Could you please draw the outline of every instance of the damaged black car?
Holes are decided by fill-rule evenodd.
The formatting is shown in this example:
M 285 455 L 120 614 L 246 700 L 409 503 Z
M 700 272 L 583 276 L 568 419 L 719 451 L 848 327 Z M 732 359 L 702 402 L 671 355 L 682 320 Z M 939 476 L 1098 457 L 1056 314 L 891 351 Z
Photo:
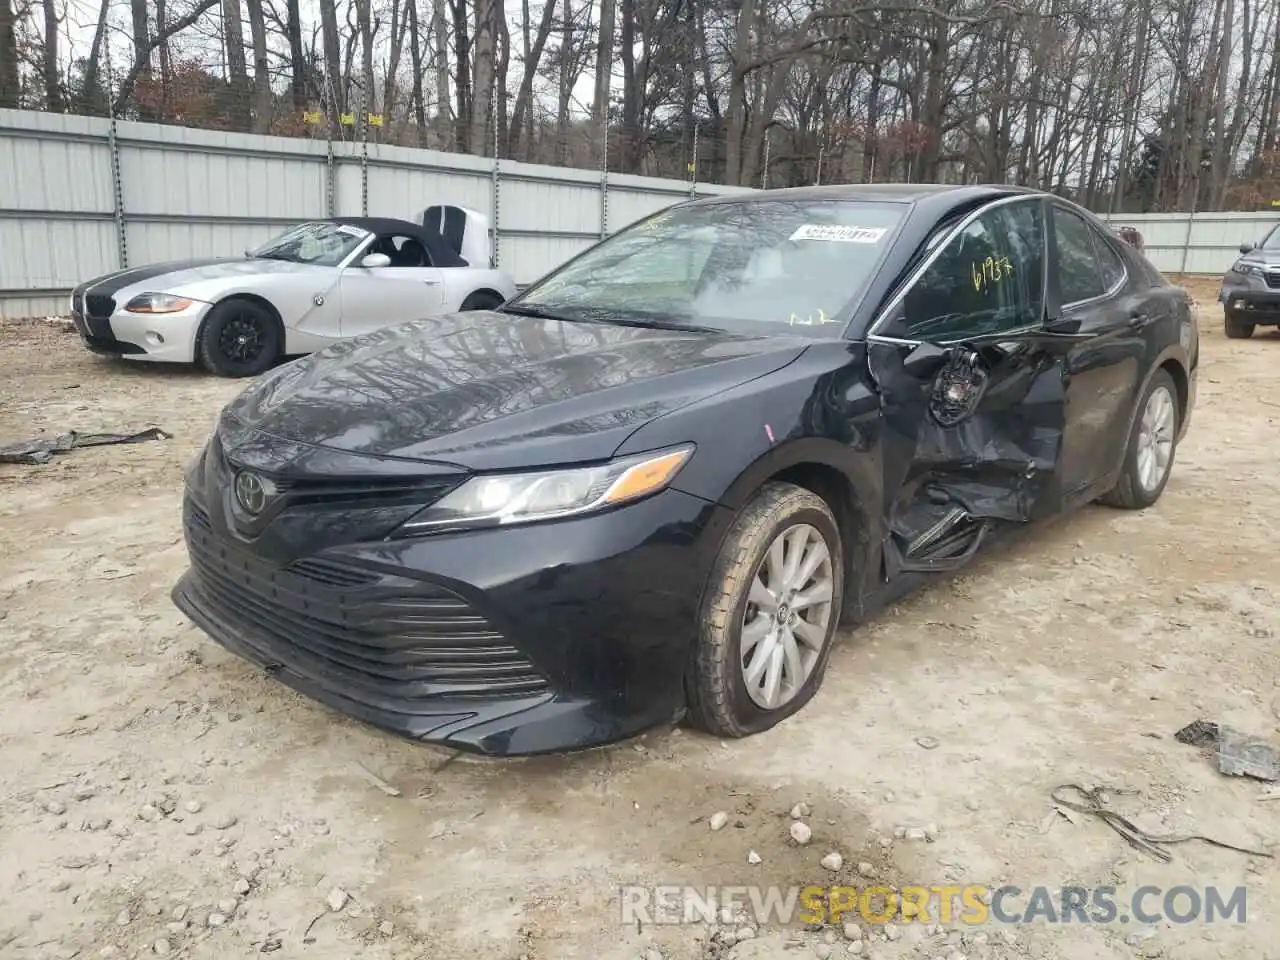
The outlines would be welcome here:
M 185 481 L 184 524 L 191 565 L 173 591 L 176 604 L 219 643 L 301 692 L 352 716 L 410 738 L 489 755 L 531 754 L 604 744 L 681 718 L 722 737 L 762 732 L 801 709 L 819 689 L 840 624 L 855 624 L 917 586 L 962 568 L 1003 536 L 1096 500 L 1123 509 L 1146 509 L 1161 497 L 1195 402 L 1198 341 L 1189 298 L 1088 212 L 1053 196 L 1014 188 L 881 185 L 789 189 L 689 202 L 659 213 L 593 246 L 498 309 L 420 320 L 343 342 L 267 374 L 230 403 Z

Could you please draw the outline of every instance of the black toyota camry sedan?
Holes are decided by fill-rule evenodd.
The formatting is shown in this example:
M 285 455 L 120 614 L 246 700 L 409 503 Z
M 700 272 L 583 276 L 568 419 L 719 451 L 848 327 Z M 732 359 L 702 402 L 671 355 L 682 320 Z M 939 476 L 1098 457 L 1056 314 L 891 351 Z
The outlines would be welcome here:
M 1092 501 L 1141 510 L 1161 497 L 1194 403 L 1199 344 L 1189 298 L 1085 210 L 1049 195 L 1014 188 L 886 185 L 781 190 L 690 202 L 661 212 L 593 246 L 495 311 L 448 315 L 374 332 L 275 369 L 232 401 L 187 477 L 183 521 L 192 566 L 173 590 L 176 604 L 219 643 L 320 702 L 406 737 L 490 755 L 530 754 L 603 744 L 682 718 L 719 736 L 745 737 L 798 712 L 819 690 L 837 632 L 919 585 L 962 568 L 1003 536 Z

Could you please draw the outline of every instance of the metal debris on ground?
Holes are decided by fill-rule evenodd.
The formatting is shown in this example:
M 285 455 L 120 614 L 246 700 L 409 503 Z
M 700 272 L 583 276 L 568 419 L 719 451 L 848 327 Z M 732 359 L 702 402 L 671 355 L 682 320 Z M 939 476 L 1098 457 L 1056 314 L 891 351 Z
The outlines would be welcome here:
M 1280 780 L 1280 751 L 1273 744 L 1230 727 L 1202 720 L 1197 720 L 1178 731 L 1174 738 L 1182 743 L 1202 748 L 1214 748 L 1218 771 L 1227 776 L 1245 776 L 1269 782 Z
M 1172 861 L 1172 855 L 1160 847 L 1164 846 L 1198 840 L 1214 846 L 1253 856 L 1272 858 L 1272 853 L 1241 847 L 1198 834 L 1158 837 L 1152 836 L 1141 829 L 1130 820 L 1106 806 L 1108 789 L 1101 787 L 1088 789 L 1078 784 L 1062 784 L 1049 793 L 1053 802 L 1058 807 L 1097 817 L 1123 837 L 1129 845 L 1166 863 Z M 1079 802 L 1066 799 L 1062 794 L 1070 790 L 1083 799 Z
M 157 428 L 152 428 L 135 434 L 84 434 L 73 431 L 50 439 L 33 439 L 0 445 L 0 463 L 35 464 L 44 464 L 49 462 L 55 454 L 67 452 L 73 449 L 94 446 L 140 443 L 155 440 L 170 440 L 173 435 Z

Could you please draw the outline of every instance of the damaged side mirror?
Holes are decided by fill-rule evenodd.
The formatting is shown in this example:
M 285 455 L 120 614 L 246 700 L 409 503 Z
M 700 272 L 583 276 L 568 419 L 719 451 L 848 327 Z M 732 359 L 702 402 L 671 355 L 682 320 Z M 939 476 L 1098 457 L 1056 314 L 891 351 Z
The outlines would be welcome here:
M 967 419 L 973 414 L 985 393 L 989 383 L 990 371 L 979 353 L 961 346 L 948 349 L 946 360 L 934 378 L 928 404 L 930 414 L 939 425 L 946 427 L 955 426 Z

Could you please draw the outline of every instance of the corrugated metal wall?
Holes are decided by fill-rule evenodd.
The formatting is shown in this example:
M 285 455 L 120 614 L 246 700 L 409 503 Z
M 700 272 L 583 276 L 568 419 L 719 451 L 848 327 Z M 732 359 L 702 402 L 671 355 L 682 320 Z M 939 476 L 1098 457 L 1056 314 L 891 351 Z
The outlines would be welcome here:
M 0 110 L 0 316 L 39 316 L 65 313 L 67 293 L 75 283 L 121 267 L 121 246 L 130 266 L 199 256 L 234 256 L 298 221 L 328 215 L 413 217 L 424 208 L 442 201 L 471 207 L 486 214 L 497 231 L 499 264 L 527 284 L 608 233 L 691 195 L 688 183 L 611 174 L 603 191 L 599 172 L 500 161 L 496 177 L 491 159 L 371 144 L 365 159 L 359 144 L 335 143 L 332 161 L 324 141 L 253 136 L 128 122 L 116 123 L 114 139 L 119 188 L 113 172 L 112 124 L 106 119 Z M 698 184 L 697 196 L 750 191 Z
M 187 257 L 235 255 L 297 221 L 334 214 L 410 217 L 431 204 L 446 201 L 486 212 L 497 232 L 499 263 L 522 284 L 533 280 L 600 237 L 690 195 L 688 183 L 610 173 L 603 191 L 600 172 L 499 161 L 496 178 L 491 159 L 371 144 L 364 159 L 359 144 L 337 143 L 331 159 L 324 141 L 252 136 L 128 122 L 113 125 L 106 119 L 0 110 L 0 316 L 39 316 L 65 312 L 67 291 L 78 282 L 121 266 L 121 247 L 130 266 Z M 1236 259 L 1240 243 L 1258 240 L 1280 217 L 1275 213 L 1211 213 L 1112 216 L 1113 226 L 1132 225 L 1143 233 L 1150 259 L 1163 271 L 1220 274 Z M 698 196 L 751 191 L 698 184 Z

